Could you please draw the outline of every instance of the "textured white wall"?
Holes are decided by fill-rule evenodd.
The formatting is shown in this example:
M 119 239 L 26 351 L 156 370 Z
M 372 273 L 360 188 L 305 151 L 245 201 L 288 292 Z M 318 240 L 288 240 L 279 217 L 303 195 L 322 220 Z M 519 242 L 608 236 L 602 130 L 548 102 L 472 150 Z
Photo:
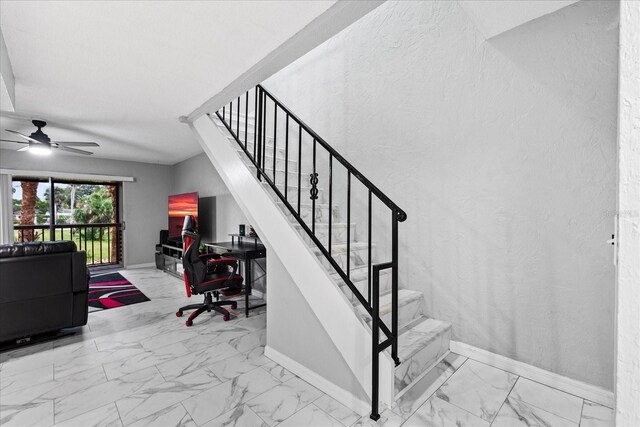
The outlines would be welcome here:
M 623 426 L 640 425 L 640 285 L 640 213 L 640 4 L 636 1 L 622 0 L 620 12 L 619 117 L 618 140 L 618 159 L 619 163 L 618 186 L 618 201 L 619 227 L 617 239 L 618 251 L 617 288 L 616 393 L 616 425 Z
M 424 292 L 428 315 L 453 322 L 455 339 L 567 376 L 613 389 L 614 274 L 611 248 L 603 243 L 612 233 L 615 204 L 618 2 L 582 1 L 514 29 L 486 42 L 456 2 L 388 2 L 265 82 L 265 86 L 340 151 L 408 213 L 409 219 L 400 225 L 401 285 Z

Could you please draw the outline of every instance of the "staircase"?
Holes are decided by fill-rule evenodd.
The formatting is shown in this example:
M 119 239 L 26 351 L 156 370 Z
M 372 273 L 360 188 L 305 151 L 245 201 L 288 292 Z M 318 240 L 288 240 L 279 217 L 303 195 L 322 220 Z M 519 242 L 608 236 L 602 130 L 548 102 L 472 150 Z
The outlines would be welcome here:
M 359 377 L 371 396 L 371 418 L 379 419 L 378 401 L 389 405 L 405 393 L 448 354 L 451 324 L 426 317 L 423 312 L 424 297 L 422 293 L 404 288 L 398 282 L 398 223 L 406 220 L 406 214 L 356 169 L 281 103 L 261 86 L 257 86 L 216 112 L 208 116 L 262 188 L 301 240 L 331 283 L 343 294 L 355 319 L 361 323 L 369 341 L 369 360 L 362 364 L 370 368 L 370 373 Z M 359 340 L 344 340 L 336 329 L 326 328 L 339 349 L 347 342 L 351 344 Z M 205 124 L 193 127 L 205 147 L 208 131 Z M 217 168 L 225 180 L 231 181 L 233 171 L 221 171 Z M 214 164 L 216 155 L 204 148 Z M 361 372 L 354 366 L 356 376 Z M 263 230 L 267 239 L 269 231 Z

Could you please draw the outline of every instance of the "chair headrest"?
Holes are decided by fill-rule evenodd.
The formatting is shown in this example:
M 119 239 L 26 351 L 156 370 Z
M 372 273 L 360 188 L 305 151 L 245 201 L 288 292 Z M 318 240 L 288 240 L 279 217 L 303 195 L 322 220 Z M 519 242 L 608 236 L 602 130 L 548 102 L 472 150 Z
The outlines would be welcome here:
M 197 225 L 195 217 L 192 215 L 186 215 L 184 219 L 182 231 L 185 232 L 190 232 L 192 233 L 197 232 Z

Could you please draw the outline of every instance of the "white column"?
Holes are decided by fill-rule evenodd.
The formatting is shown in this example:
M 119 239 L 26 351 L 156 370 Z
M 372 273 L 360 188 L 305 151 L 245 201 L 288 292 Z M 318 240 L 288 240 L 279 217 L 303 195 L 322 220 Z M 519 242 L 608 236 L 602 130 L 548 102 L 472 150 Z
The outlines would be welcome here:
M 13 243 L 13 217 L 12 194 L 12 176 L 7 174 L 0 174 L 0 244 L 8 244 Z
M 621 0 L 620 7 L 619 69 L 618 137 L 618 229 L 616 239 L 617 251 L 616 332 L 615 413 L 617 426 L 640 426 L 640 2 L 633 0 Z

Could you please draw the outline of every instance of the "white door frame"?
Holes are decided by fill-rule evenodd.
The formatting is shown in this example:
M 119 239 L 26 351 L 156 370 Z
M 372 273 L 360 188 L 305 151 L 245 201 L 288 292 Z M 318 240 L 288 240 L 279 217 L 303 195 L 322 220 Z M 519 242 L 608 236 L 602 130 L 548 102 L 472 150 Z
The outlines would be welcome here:
M 640 2 L 633 0 L 620 0 L 620 11 L 618 125 L 618 173 L 617 196 L 617 232 L 615 237 L 617 261 L 616 276 L 616 297 L 615 406 L 616 426 L 640 426 Z

